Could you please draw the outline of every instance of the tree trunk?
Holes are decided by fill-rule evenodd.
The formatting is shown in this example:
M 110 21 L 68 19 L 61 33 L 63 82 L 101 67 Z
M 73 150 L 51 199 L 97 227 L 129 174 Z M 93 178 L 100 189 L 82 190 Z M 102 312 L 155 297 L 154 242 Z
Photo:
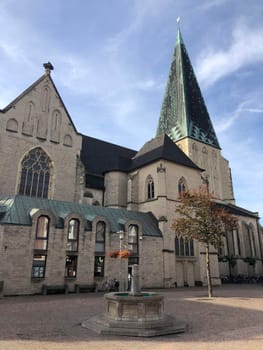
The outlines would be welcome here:
M 209 248 L 209 244 L 206 244 L 206 264 L 207 280 L 208 292 L 208 296 L 210 299 L 213 295 L 211 279 L 210 264 Z

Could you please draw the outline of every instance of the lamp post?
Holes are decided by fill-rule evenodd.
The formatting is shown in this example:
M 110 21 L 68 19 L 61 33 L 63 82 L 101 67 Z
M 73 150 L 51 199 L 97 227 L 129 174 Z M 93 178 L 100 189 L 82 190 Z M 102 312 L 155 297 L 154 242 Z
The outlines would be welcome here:
M 119 291 L 122 292 L 124 291 L 124 283 L 122 274 L 123 266 L 123 261 L 121 260 L 123 260 L 121 257 L 120 262 L 119 278 L 120 280 L 119 287 Z M 120 246 L 119 249 L 121 253 L 122 251 L 123 245 L 124 233 L 123 231 L 119 231 L 118 233 L 119 233 Z

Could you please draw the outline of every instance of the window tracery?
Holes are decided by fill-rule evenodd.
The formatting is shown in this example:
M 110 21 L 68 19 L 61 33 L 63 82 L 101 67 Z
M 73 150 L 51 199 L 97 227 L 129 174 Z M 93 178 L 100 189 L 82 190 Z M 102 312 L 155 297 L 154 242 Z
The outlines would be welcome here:
M 50 179 L 51 175 L 51 169 L 52 167 L 50 158 L 47 155 L 40 147 L 38 147 L 29 152 L 24 158 L 21 164 L 21 171 L 19 188 L 18 193 L 22 195 L 25 195 L 33 197 L 48 198 L 49 186 Z
M 148 176 L 146 182 L 147 193 L 146 194 L 147 199 L 153 199 L 155 196 L 154 182 L 152 177 L 150 176 Z

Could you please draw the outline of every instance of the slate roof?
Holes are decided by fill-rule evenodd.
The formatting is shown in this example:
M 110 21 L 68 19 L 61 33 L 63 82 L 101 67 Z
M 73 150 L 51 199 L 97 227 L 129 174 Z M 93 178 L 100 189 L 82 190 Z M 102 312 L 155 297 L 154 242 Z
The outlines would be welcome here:
M 177 39 L 168 79 L 157 130 L 157 135 L 166 133 L 175 141 L 188 137 L 215 147 L 220 148 L 218 141 L 197 80 L 194 71 L 181 35 L 180 30 L 178 30 Z
M 241 216 L 250 217 L 254 218 L 259 219 L 259 216 L 257 212 L 252 212 L 246 209 L 240 207 L 233 204 L 220 202 L 217 202 L 217 206 L 225 208 L 228 211 L 232 214 L 234 215 Z
M 92 220 L 98 216 L 106 217 L 110 224 L 110 232 L 116 232 L 122 229 L 125 223 L 130 220 L 134 220 L 138 222 L 142 225 L 142 235 L 147 236 L 162 237 L 162 234 L 158 227 L 158 221 L 151 212 L 145 213 L 120 209 L 97 206 L 87 205 L 77 203 L 35 198 L 23 196 L 4 196 L 0 195 L 0 224 L 24 225 L 31 226 L 31 219 L 30 212 L 34 209 L 42 209 L 50 211 L 56 217 L 56 228 L 64 228 L 64 219 L 68 214 L 73 213 L 78 214 L 84 218 L 85 222 L 86 230 L 90 230 Z
M 85 168 L 86 172 L 86 187 L 104 188 L 104 183 L 103 174 L 110 170 L 114 170 L 127 171 L 131 163 L 131 159 L 137 152 L 134 150 L 104 141 L 88 136 L 82 134 L 82 145 L 81 152 L 80 156 Z
M 82 135 L 83 139 L 82 141 L 81 158 L 86 170 L 86 187 L 104 189 L 104 174 L 109 171 L 118 171 L 129 172 L 156 161 L 161 160 L 166 160 L 185 166 L 193 168 L 198 170 L 202 170 L 186 156 L 182 150 L 166 135 L 161 135 L 149 141 L 141 148 L 139 152 L 94 138 L 88 136 Z
M 172 162 L 178 164 L 196 169 L 202 171 L 191 159 L 187 157 L 183 151 L 172 141 L 168 135 L 164 134 L 151 140 L 145 144 L 132 160 L 132 162 L 130 170 L 134 170 L 142 166 L 149 164 L 158 160 L 167 160 Z

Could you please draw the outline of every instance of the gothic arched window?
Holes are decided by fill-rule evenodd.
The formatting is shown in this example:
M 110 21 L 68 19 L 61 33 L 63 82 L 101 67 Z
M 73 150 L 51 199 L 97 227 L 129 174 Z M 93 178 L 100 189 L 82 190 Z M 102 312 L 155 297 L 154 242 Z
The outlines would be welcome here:
M 183 195 L 183 193 L 187 190 L 187 186 L 186 181 L 184 177 L 183 177 L 179 180 L 178 185 L 178 190 L 179 196 Z
M 34 149 L 27 154 L 22 161 L 21 166 L 21 172 L 19 188 L 18 192 L 19 194 L 33 197 L 48 198 L 49 186 L 50 178 L 51 174 L 51 160 L 43 150 L 39 147 Z
M 176 236 L 175 239 L 175 255 L 179 257 L 193 257 L 194 255 L 194 244 L 193 239 L 189 239 L 186 237 L 179 236 L 181 237 Z
M 251 244 L 250 233 L 249 226 L 244 222 L 243 221 L 242 226 L 244 239 L 245 253 L 246 257 L 251 257 L 252 255 L 252 248 Z
M 147 195 L 147 199 L 153 199 L 155 195 L 154 190 L 154 182 L 151 176 L 148 176 L 146 182 L 147 192 L 146 197 Z

